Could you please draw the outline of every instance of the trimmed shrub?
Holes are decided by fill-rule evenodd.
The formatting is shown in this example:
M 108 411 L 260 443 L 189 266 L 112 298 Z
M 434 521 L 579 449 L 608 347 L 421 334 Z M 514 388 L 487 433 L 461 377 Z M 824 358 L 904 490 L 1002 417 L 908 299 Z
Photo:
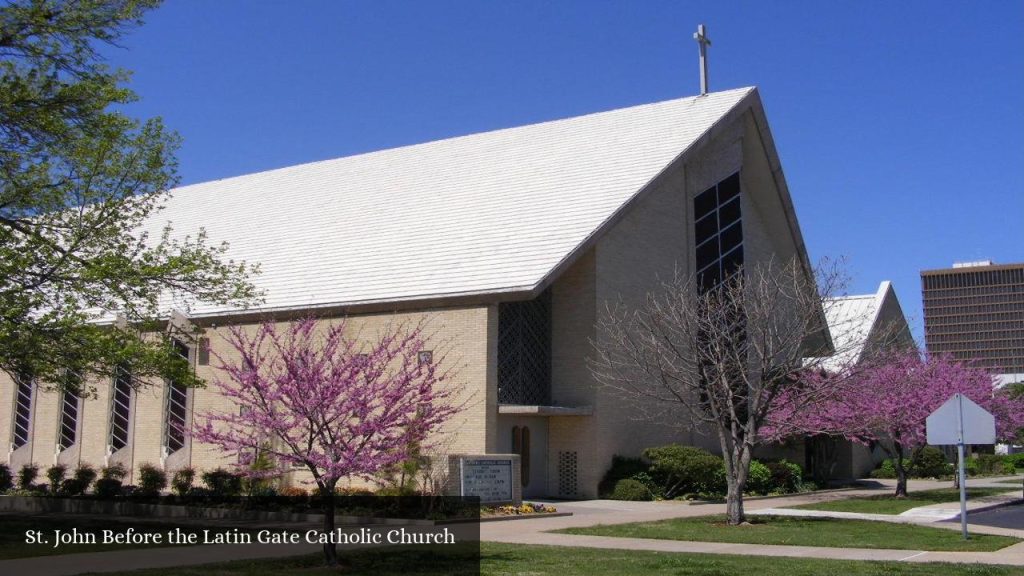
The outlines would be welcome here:
M 167 485 L 167 476 L 165 471 L 149 463 L 140 465 L 139 470 L 139 484 L 137 492 L 141 496 L 157 496 Z
M 32 490 L 39 473 L 39 467 L 33 464 L 27 464 L 20 469 L 18 476 L 18 488 L 22 490 Z
M 102 479 L 113 479 L 122 482 L 127 475 L 128 471 L 121 463 L 116 463 L 102 468 L 100 475 Z
M 765 464 L 771 473 L 771 486 L 773 492 L 786 493 L 792 493 L 800 491 L 802 487 L 802 469 L 798 464 L 782 460 L 778 462 L 769 462 Z
M 97 472 L 89 464 L 81 464 L 74 472 L 73 476 L 62 483 L 60 489 L 61 493 L 71 496 L 76 496 L 84 494 L 89 488 L 97 476 Z
M 189 466 L 175 471 L 171 481 L 171 485 L 174 492 L 179 496 L 183 498 L 187 496 L 189 492 L 192 488 L 195 476 L 195 470 Z
M 1024 468 L 1024 453 L 1018 453 L 1014 454 L 1011 454 L 1004 456 L 1004 462 L 1012 464 L 1016 468 Z
M 94 491 L 95 496 L 101 499 L 112 499 L 121 495 L 122 491 L 122 482 L 120 479 L 107 477 L 102 477 L 96 481 Z
M 914 466 L 911 472 L 911 476 L 917 478 L 934 478 L 944 476 L 948 473 L 948 463 L 944 453 L 940 449 L 933 446 L 925 446 L 919 450 L 916 456 Z
M 764 464 L 756 460 L 752 460 L 750 464 L 746 487 L 747 492 L 762 495 L 768 494 L 773 490 L 772 475 L 771 470 Z
M 61 486 L 66 476 L 67 470 L 67 466 L 58 464 L 52 466 L 47 469 L 46 474 L 47 479 L 48 479 L 51 492 L 57 493 Z
M 280 492 L 281 496 L 298 500 L 307 499 L 310 497 L 310 492 L 304 488 L 298 487 L 285 487 Z M 342 495 L 340 487 L 336 492 L 340 495 Z
M 975 458 L 967 458 L 964 463 L 965 469 L 965 473 L 969 476 L 976 476 L 980 474 L 981 470 L 980 466 L 978 462 Z
M 13 476 L 8 465 L 4 463 L 0 463 L 0 493 L 2 493 L 12 489 L 14 485 Z
M 639 472 L 630 478 L 642 483 L 651 491 L 652 497 L 656 499 L 662 497 L 661 488 L 651 475 L 646 472 Z
M 1008 462 L 1004 461 L 992 470 L 997 474 L 1012 475 L 1016 474 L 1016 467 L 1012 462 Z
M 1001 474 L 1003 469 L 1002 465 L 1005 460 L 1004 455 L 988 454 L 979 454 L 976 458 L 978 464 L 979 470 L 981 474 Z
M 897 476 L 894 462 L 890 459 L 886 459 L 881 463 L 879 467 L 872 471 L 870 475 L 872 478 L 887 479 L 893 479 Z
M 230 498 L 237 497 L 241 491 L 241 477 L 224 469 L 219 468 L 212 471 L 206 472 L 202 474 L 202 481 L 215 497 L 224 498 Z
M 599 494 L 603 497 L 609 496 L 613 491 L 618 481 L 627 478 L 631 478 L 640 473 L 647 473 L 649 464 L 642 459 L 617 455 L 612 456 L 612 464 L 605 474 L 598 487 Z
M 668 500 L 684 494 L 719 495 L 724 494 L 726 487 L 723 459 L 699 448 L 674 444 L 646 449 L 643 454 L 651 462 L 649 474 L 660 488 L 661 494 Z
M 633 501 L 648 501 L 652 499 L 652 495 L 649 489 L 641 482 L 633 479 L 628 478 L 617 481 L 610 498 L 614 500 Z

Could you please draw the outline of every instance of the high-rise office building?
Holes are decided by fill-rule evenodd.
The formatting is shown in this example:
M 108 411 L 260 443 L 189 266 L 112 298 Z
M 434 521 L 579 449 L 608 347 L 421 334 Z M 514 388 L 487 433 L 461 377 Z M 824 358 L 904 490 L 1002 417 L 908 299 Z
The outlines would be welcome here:
M 1004 382 L 1024 381 L 1024 263 L 998 265 L 988 261 L 956 263 L 951 269 L 921 271 L 926 346 L 930 353 L 949 353 L 956 359 L 973 361 L 1001 375 Z

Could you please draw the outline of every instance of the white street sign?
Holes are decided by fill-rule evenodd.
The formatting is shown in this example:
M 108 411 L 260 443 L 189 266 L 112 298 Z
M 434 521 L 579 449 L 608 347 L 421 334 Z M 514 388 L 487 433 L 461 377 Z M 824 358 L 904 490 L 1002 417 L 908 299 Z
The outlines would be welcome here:
M 957 445 L 958 459 L 958 471 L 960 498 L 960 513 L 962 537 L 968 540 L 966 494 L 965 444 L 995 444 L 995 424 L 993 415 L 962 394 L 956 393 L 940 407 L 929 415 L 926 420 L 927 443 L 931 445 L 944 445 L 953 444 Z
M 962 443 L 968 445 L 995 444 L 995 424 L 993 415 L 962 394 L 955 394 L 926 419 L 927 443 L 931 445 L 954 445 Z

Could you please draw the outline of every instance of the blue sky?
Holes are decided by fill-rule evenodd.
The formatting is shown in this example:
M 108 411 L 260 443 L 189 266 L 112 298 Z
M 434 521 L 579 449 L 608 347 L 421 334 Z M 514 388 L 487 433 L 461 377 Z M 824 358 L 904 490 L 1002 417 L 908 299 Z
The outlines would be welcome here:
M 919 337 L 921 320 L 919 270 L 949 266 L 954 260 L 992 259 L 1002 263 L 1024 261 L 1024 2 L 586 2 L 483 1 L 397 2 L 173 0 L 153 13 L 116 49 L 105 50 L 111 63 L 134 71 L 132 86 L 143 99 L 130 110 L 137 116 L 159 115 L 185 138 L 179 158 L 182 183 L 192 183 L 328 158 L 696 94 L 699 88 L 694 30 L 701 21 L 709 27 L 712 90 L 754 85 L 760 88 L 811 258 L 845 257 L 851 278 L 850 293 L 874 292 L 880 280 L 891 279 Z

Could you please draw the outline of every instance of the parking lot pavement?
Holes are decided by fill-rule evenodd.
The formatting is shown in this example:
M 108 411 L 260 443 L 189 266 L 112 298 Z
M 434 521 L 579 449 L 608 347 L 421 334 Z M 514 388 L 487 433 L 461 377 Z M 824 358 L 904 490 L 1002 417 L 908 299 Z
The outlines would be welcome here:
M 1024 530 L 1024 503 L 1013 504 L 989 510 L 968 513 L 968 521 L 970 525 L 984 526 L 1017 530 Z M 959 524 L 960 519 L 958 514 L 956 517 L 941 522 L 945 523 Z

